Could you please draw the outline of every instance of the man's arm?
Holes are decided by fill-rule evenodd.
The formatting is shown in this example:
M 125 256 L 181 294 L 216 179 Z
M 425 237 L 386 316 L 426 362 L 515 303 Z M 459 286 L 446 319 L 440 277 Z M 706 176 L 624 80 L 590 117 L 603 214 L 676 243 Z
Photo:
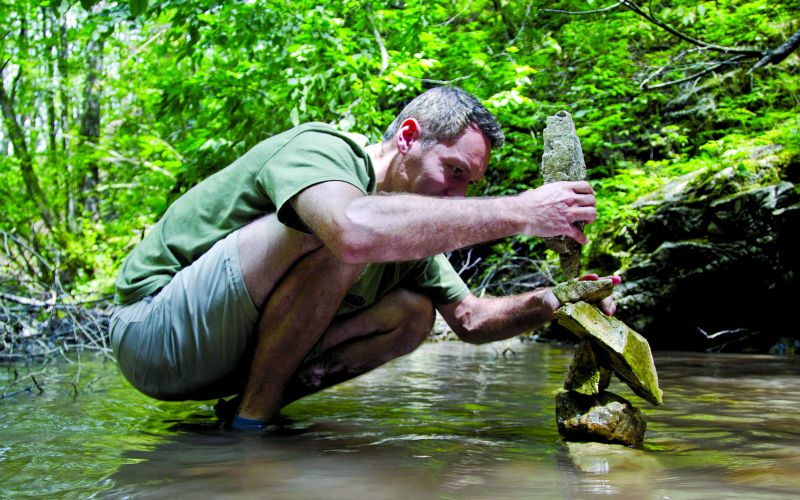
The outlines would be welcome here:
M 460 302 L 436 306 L 441 315 L 461 340 L 470 343 L 479 344 L 507 339 L 529 331 L 551 320 L 554 312 L 561 305 L 549 288 L 542 288 L 526 293 L 503 297 L 477 297 L 471 294 Z
M 411 194 L 381 194 L 366 196 L 352 185 L 342 182 L 324 182 L 305 189 L 291 200 L 292 206 L 303 221 L 340 260 L 349 263 L 384 262 L 415 260 L 516 234 L 522 234 L 545 237 L 567 235 L 585 244 L 586 238 L 572 223 L 580 220 L 592 222 L 596 219 L 595 200 L 591 186 L 586 181 L 553 183 L 513 196 L 490 198 L 458 198 L 430 197 Z
M 435 306 L 448 324 L 459 337 L 466 342 L 478 344 L 507 339 L 532 330 L 548 321 L 552 320 L 554 313 L 561 305 L 550 288 L 540 288 L 530 292 L 503 297 L 477 297 L 471 294 L 461 301 L 451 304 Z M 598 307 L 607 315 L 614 315 L 616 308 L 613 298 L 609 296 L 598 303 Z M 596 280 L 600 277 L 595 274 L 589 274 L 579 278 L 583 280 Z M 618 276 L 611 276 L 612 281 L 615 286 L 621 282 Z

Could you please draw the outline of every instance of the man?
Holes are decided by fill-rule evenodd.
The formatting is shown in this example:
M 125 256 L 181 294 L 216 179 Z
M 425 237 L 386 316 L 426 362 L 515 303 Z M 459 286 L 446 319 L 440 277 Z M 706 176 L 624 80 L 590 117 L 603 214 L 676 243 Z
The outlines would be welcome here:
M 162 400 L 205 399 L 242 394 L 232 427 L 262 429 L 289 402 L 371 370 L 418 347 L 431 329 L 435 307 L 463 341 L 479 343 L 508 338 L 550 320 L 559 303 L 548 288 L 505 298 L 479 298 L 472 295 L 442 253 L 515 234 L 546 236 L 567 235 L 584 244 L 585 237 L 572 223 L 596 220 L 595 198 L 588 182 L 554 183 L 510 197 L 463 199 L 469 185 L 484 175 L 492 148 L 502 145 L 504 137 L 494 117 L 472 96 L 458 88 L 435 88 L 415 98 L 388 128 L 382 143 L 364 146 L 352 137 L 322 124 L 305 124 L 261 142 L 234 163 L 198 184 L 175 202 L 123 264 L 117 283 L 117 308 L 111 321 L 112 343 L 123 373 L 140 391 Z M 607 302 L 603 310 L 613 314 L 613 303 Z

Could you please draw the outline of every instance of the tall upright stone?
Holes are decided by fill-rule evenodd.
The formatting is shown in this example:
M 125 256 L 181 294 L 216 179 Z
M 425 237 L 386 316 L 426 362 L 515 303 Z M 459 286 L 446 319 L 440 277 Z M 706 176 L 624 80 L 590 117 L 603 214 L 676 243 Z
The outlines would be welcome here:
M 543 132 L 544 150 L 541 169 L 545 183 L 561 181 L 576 181 L 586 179 L 586 169 L 581 146 L 571 115 L 566 111 L 560 111 L 554 115 L 547 118 L 547 125 Z M 573 278 L 577 276 L 580 262 L 581 245 L 571 238 L 564 236 L 546 238 L 545 242 L 548 247 L 559 254 L 562 271 L 567 278 Z M 584 225 L 583 221 L 575 224 L 582 232 Z

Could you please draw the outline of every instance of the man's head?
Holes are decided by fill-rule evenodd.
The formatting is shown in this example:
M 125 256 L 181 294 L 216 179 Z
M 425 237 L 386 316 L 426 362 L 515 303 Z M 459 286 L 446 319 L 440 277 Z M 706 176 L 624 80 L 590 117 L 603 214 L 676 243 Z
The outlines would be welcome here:
M 474 97 L 460 89 L 451 87 L 442 87 L 429 90 L 416 98 L 404 108 L 386 132 L 381 151 L 395 151 L 385 170 L 378 166 L 379 188 L 384 191 L 407 192 L 433 196 L 465 196 L 469 185 L 484 177 L 492 148 L 501 146 L 504 139 L 500 126 L 488 110 Z
M 427 149 L 436 143 L 449 143 L 457 139 L 465 130 L 470 123 L 476 125 L 486 137 L 493 149 L 499 148 L 504 143 L 504 134 L 494 116 L 472 95 L 456 87 L 437 87 L 429 90 L 415 98 L 405 107 L 388 128 L 383 137 L 384 142 L 392 140 L 404 122 L 409 119 L 415 119 L 419 125 L 419 139 Z

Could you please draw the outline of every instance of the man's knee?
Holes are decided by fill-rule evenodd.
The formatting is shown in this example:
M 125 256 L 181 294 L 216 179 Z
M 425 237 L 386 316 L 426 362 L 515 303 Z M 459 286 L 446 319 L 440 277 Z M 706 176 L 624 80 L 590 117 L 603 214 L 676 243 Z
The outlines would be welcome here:
M 404 289 L 400 289 L 392 292 L 395 309 L 399 315 L 398 322 L 398 329 L 402 332 L 398 339 L 401 344 L 400 351 L 410 352 L 420 345 L 428 336 L 432 328 L 435 317 L 433 303 L 427 296 Z

